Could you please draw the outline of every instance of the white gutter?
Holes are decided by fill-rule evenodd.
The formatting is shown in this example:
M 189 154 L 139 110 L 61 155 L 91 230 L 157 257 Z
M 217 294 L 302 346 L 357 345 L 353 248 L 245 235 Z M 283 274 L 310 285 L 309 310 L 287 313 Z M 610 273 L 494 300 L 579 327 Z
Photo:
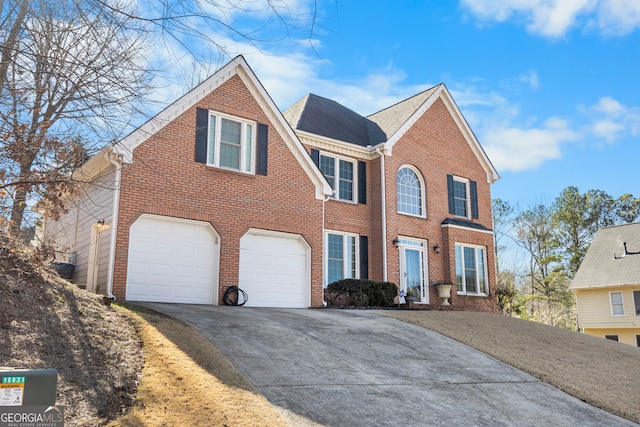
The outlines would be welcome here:
M 113 288 L 116 240 L 117 234 L 117 229 L 121 180 L 122 159 L 121 155 L 109 150 L 105 154 L 112 165 L 116 168 L 115 171 L 113 207 L 111 222 L 111 238 L 109 256 L 109 263 L 107 285 L 107 297 L 115 300 L 117 298 L 112 294 Z
M 332 198 L 332 196 L 325 196 L 322 203 L 322 227 L 323 232 L 322 234 L 323 250 L 323 254 L 322 258 L 323 258 L 322 272 L 323 270 L 321 287 L 322 289 L 322 308 L 326 308 L 328 304 L 325 300 L 324 296 L 325 294 L 325 289 L 324 285 L 325 281 L 325 264 L 324 257 L 325 235 L 325 206 L 326 202 Z
M 388 282 L 387 261 L 387 237 L 386 214 L 386 199 L 385 176 L 385 156 L 383 152 L 380 148 L 380 146 L 376 146 L 375 150 L 381 157 L 381 178 L 382 222 L 382 248 L 383 270 L 383 282 Z M 384 144 L 380 145 L 385 148 Z

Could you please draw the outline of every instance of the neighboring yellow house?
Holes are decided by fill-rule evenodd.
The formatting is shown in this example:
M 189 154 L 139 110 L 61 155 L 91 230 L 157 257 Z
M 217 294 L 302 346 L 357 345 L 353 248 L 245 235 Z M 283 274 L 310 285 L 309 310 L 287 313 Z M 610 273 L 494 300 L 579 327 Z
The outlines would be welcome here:
M 605 338 L 640 347 L 640 223 L 608 227 L 598 230 L 585 257 L 574 278 L 570 287 L 576 293 L 578 321 L 579 328 L 586 334 Z

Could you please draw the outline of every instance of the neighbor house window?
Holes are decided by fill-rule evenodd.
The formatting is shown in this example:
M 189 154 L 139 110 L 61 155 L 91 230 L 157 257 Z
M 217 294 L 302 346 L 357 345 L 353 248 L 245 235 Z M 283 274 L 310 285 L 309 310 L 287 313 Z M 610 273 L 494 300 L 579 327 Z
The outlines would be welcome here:
M 354 185 L 355 179 L 355 161 L 345 159 L 327 155 L 321 154 L 319 158 L 319 167 L 326 179 L 335 191 L 334 198 L 345 201 L 355 202 L 355 189 Z
M 610 292 L 609 295 L 610 296 L 611 314 L 613 316 L 624 316 L 623 296 L 622 292 Z
M 633 296 L 635 312 L 636 316 L 640 316 L 640 290 L 634 290 L 633 292 Z
M 406 166 L 400 168 L 397 174 L 397 179 L 396 183 L 397 191 L 397 208 L 399 213 L 425 217 L 424 188 L 421 178 L 418 173 L 411 168 Z
M 326 268 L 327 284 L 344 279 L 357 277 L 358 273 L 357 269 L 358 265 L 357 235 L 344 233 L 328 232 L 326 235 L 326 252 L 325 256 L 326 262 Z
M 485 256 L 486 252 L 485 247 L 459 244 L 455 244 L 457 293 L 462 294 L 475 294 L 482 295 L 487 294 L 487 280 L 486 260 Z
M 249 173 L 253 173 L 255 146 L 255 123 L 216 113 L 209 116 L 209 120 L 207 152 L 207 164 L 213 166 L 233 170 Z
M 618 335 L 608 334 L 604 335 L 605 339 L 606 339 L 618 342 L 619 340 L 619 339 Z
M 636 335 L 636 343 L 637 347 L 640 347 L 640 335 Z

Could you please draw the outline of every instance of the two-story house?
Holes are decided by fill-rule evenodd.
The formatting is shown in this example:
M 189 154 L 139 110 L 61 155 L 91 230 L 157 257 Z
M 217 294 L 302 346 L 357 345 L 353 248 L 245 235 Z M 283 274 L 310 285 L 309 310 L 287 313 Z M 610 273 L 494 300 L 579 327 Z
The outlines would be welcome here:
M 331 100 L 310 93 L 282 114 L 242 56 L 238 57 L 118 143 L 104 149 L 77 172 L 76 177 L 88 183 L 68 198 L 68 214 L 45 221 L 45 232 L 76 266 L 74 281 L 92 290 L 126 300 L 218 304 L 227 286 L 237 285 L 249 295 L 247 306 L 295 307 L 322 307 L 326 285 L 342 278 L 364 278 L 395 283 L 405 292 L 412 288 L 419 304 L 436 308 L 442 302 L 432 285 L 438 282 L 453 282 L 452 308 L 495 311 L 495 278 L 490 186 L 499 177 L 445 86 L 441 84 L 366 118 Z
M 609 339 L 640 347 L 640 223 L 606 227 L 598 230 L 570 286 L 576 295 L 578 320 L 579 328 L 586 334 Z

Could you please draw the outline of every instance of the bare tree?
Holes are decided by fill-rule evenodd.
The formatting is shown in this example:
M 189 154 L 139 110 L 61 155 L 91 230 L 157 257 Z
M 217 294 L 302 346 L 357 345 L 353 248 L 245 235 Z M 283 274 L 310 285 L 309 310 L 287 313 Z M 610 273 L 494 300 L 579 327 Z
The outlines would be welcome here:
M 21 225 L 29 196 L 53 189 L 70 182 L 70 173 L 84 157 L 84 146 L 77 143 L 77 136 L 85 132 L 96 132 L 107 135 L 127 121 L 135 112 L 136 103 L 150 89 L 148 76 L 142 61 L 146 49 L 144 33 L 138 31 L 122 16 L 114 16 L 108 11 L 84 2 L 65 1 L 61 2 L 23 0 L 19 2 L 3 1 L 3 9 L 8 6 L 8 13 L 17 13 L 11 27 L 5 29 L 7 44 L 3 43 L 3 56 L 0 92 L 0 133 L 2 137 L 0 150 L 3 173 L 2 184 L 6 197 L 13 199 L 8 230 L 15 232 Z
M 63 209 L 59 196 L 66 191 L 73 191 L 72 171 L 94 150 L 119 137 L 142 117 L 140 106 L 149 101 L 147 96 L 153 89 L 153 77 L 159 72 L 151 66 L 150 56 L 158 43 L 185 51 L 203 61 L 222 58 L 228 43 L 236 39 L 258 43 L 261 27 L 278 25 L 283 37 L 305 28 L 312 32 L 315 24 L 315 9 L 301 15 L 277 2 L 194 0 L 166 0 L 139 3 L 140 9 L 127 0 L 0 0 L 0 206 L 8 210 L 0 216 L 10 220 L 3 226 L 13 232 L 20 229 L 29 199 L 45 195 L 55 200 L 47 205 Z M 240 19 L 246 12 L 265 17 L 258 28 L 250 28 Z
M 496 257 L 496 270 L 498 275 L 500 274 L 499 261 L 499 254 L 504 251 L 505 247 L 499 244 L 502 239 L 509 236 L 512 226 L 512 222 L 510 218 L 514 209 L 508 202 L 501 199 L 492 199 L 492 216 L 494 235 L 494 246 Z

